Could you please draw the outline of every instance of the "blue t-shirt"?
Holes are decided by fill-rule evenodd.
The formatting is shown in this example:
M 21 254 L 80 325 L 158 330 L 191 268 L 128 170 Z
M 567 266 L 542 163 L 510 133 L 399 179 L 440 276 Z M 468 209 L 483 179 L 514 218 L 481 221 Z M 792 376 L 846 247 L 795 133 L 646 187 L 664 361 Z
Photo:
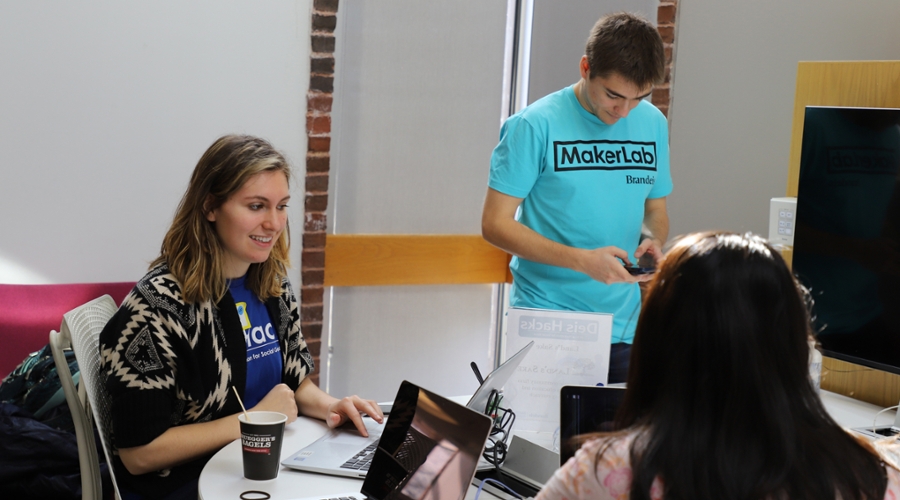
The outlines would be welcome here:
M 247 408 L 254 406 L 276 385 L 282 382 L 283 362 L 279 340 L 265 304 L 245 285 L 245 277 L 230 280 L 229 289 L 236 304 L 243 329 L 247 352 L 247 373 L 245 389 L 244 404 Z
M 492 153 L 489 188 L 523 200 L 518 216 L 520 222 L 548 239 L 573 247 L 589 249 L 608 246 L 620 247 L 632 257 L 640 241 L 646 199 L 666 197 L 673 190 L 669 167 L 668 131 L 666 119 L 651 103 L 642 100 L 625 118 L 610 126 L 581 107 L 571 86 L 540 99 L 507 120 L 501 130 L 500 141 Z M 608 313 L 614 314 L 612 341 L 631 343 L 640 307 L 639 285 L 630 283 L 603 284 L 580 272 L 514 257 L 509 265 L 514 278 L 510 299 L 511 306 Z

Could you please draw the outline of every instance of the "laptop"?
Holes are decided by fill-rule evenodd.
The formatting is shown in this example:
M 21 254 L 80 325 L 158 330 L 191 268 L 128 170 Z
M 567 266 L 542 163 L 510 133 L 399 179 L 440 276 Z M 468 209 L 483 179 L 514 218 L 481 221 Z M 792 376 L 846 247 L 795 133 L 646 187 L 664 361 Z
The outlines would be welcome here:
M 385 427 L 399 407 L 395 401 L 384 424 L 379 424 L 369 417 L 363 417 L 369 437 L 363 437 L 352 425 L 331 430 L 319 439 L 282 461 L 283 466 L 298 470 L 348 477 L 362 478 L 366 477 L 375 450 Z M 489 374 L 465 406 L 479 413 L 484 413 L 492 390 L 499 391 L 512 375 L 533 345 L 531 342 Z M 479 471 L 494 467 L 483 458 L 478 465 Z
M 493 468 L 489 470 L 478 470 L 475 475 L 475 484 L 481 486 L 484 490 L 501 498 L 506 498 L 510 495 L 486 480 L 490 479 L 498 481 L 521 496 L 527 498 L 537 496 L 539 491 L 553 475 L 559 467 L 559 457 L 557 453 L 514 434 L 511 439 L 506 457 L 499 469 Z
M 482 413 L 488 413 L 486 408 L 492 391 L 500 392 L 503 387 L 515 372 L 534 344 L 534 341 L 531 341 L 514 355 L 510 357 L 496 369 L 491 372 L 484 380 L 465 406 L 469 408 Z
M 370 467 L 360 491 L 331 493 L 301 500 L 341 498 L 366 500 L 400 499 L 423 500 L 460 500 L 464 498 L 474 475 L 477 462 L 483 451 L 493 421 L 489 417 L 408 382 L 403 381 L 374 452 Z
M 560 407 L 559 466 L 563 465 L 572 457 L 583 442 L 579 437 L 584 434 L 596 432 L 608 432 L 614 430 L 614 422 L 616 413 L 623 399 L 625 392 L 625 387 L 581 386 L 563 386 L 560 390 Z

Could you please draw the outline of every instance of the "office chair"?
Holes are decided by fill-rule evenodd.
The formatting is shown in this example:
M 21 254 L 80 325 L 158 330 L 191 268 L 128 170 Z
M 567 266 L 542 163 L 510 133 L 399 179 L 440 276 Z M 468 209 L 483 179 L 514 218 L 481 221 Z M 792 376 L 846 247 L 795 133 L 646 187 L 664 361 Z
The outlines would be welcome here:
M 99 334 L 117 309 L 116 302 L 108 295 L 103 295 L 64 314 L 59 332 L 50 331 L 50 346 L 57 370 L 75 426 L 80 465 L 83 500 L 102 500 L 103 496 L 99 462 L 92 423 L 96 420 L 116 499 L 121 499 L 113 471 L 113 456 L 111 448 L 111 408 L 100 371 Z M 77 391 L 63 351 L 69 347 L 73 349 L 81 373 Z

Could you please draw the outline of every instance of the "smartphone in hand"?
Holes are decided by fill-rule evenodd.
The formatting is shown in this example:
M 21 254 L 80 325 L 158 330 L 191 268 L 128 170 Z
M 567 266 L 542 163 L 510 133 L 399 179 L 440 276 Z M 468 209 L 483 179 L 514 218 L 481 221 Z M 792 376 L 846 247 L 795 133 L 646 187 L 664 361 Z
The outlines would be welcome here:
M 656 268 L 654 267 L 625 266 L 626 270 L 632 275 L 639 275 L 652 274 L 656 272 Z

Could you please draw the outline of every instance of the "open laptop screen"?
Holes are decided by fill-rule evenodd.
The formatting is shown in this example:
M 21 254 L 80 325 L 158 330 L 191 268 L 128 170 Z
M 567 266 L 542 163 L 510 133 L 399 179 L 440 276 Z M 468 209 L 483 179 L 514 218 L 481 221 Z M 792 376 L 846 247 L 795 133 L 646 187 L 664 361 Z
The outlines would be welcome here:
M 462 499 L 468 489 L 492 425 L 490 418 L 404 380 L 399 390 L 362 488 L 362 493 L 372 499 Z
M 466 406 L 476 411 L 486 413 L 486 406 L 493 390 L 499 392 L 517 369 L 528 353 L 534 345 L 534 341 L 531 341 L 525 346 L 489 374 L 480 385 L 468 402 Z

